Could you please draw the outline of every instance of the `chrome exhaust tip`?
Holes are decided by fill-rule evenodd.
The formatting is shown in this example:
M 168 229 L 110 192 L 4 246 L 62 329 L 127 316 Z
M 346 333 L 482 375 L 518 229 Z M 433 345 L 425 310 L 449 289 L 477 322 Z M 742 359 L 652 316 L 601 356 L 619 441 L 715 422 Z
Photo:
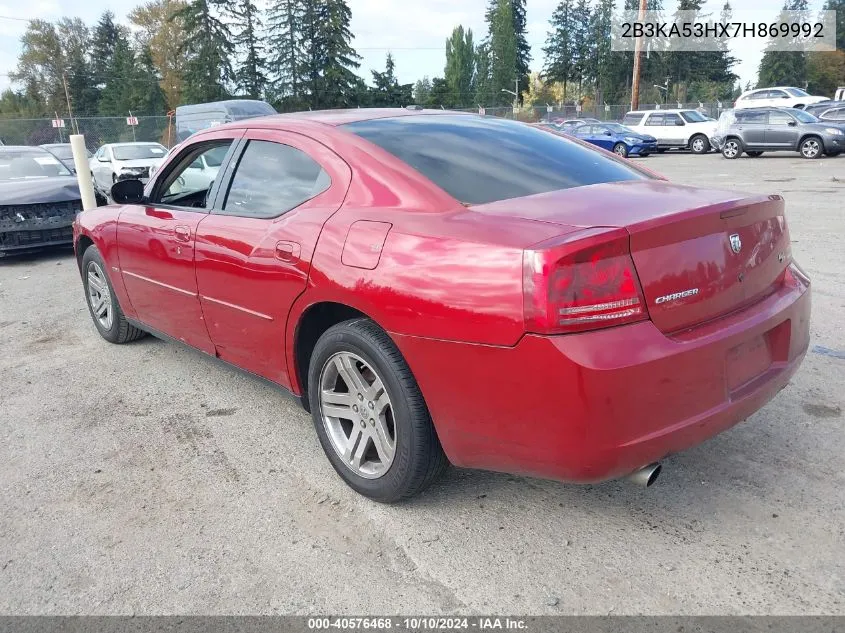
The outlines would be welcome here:
M 656 481 L 662 470 L 662 466 L 658 463 L 653 463 L 634 472 L 626 477 L 627 480 L 637 485 L 645 487 L 649 487 Z

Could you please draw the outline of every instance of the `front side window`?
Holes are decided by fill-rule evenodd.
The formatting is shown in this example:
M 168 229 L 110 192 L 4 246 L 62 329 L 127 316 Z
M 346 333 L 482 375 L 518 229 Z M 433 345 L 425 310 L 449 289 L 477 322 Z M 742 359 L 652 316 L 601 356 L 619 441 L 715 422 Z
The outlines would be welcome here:
M 815 116 L 811 114 L 801 110 L 791 110 L 791 115 L 798 119 L 801 123 L 816 123 L 820 120 Z
M 216 180 L 220 164 L 233 142 L 231 138 L 207 143 L 199 143 L 185 154 L 165 177 L 161 185 L 162 194 L 158 197 L 157 202 L 178 206 L 184 206 L 198 208 L 208 208 L 208 194 Z
M 291 210 L 328 189 L 331 183 L 329 175 L 320 166 L 304 152 L 291 146 L 269 141 L 250 140 L 239 161 L 230 186 L 223 209 L 225 213 L 244 217 L 273 218 Z M 544 136 L 554 137 L 539 131 Z
M 592 184 L 643 179 L 650 177 L 633 167 L 558 135 L 547 134 L 533 127 L 514 121 L 465 115 L 416 115 L 360 121 L 340 126 L 388 152 L 419 172 L 455 199 L 466 204 L 481 204 Z
M 664 126 L 674 126 L 680 124 L 684 124 L 681 118 L 678 114 L 674 113 L 666 113 L 664 121 Z
M 706 122 L 707 118 L 697 111 L 692 110 L 682 112 L 681 115 L 687 122 L 691 123 Z
M 788 114 L 784 112 L 778 111 L 770 111 L 768 117 L 768 121 L 769 125 L 773 125 L 784 126 L 789 124 L 795 120 Z

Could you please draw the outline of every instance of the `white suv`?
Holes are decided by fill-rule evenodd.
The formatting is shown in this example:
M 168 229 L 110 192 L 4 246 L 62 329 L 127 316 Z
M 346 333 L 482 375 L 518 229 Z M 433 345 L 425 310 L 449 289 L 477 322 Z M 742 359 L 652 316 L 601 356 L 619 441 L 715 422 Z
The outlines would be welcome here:
M 715 134 L 717 122 L 692 109 L 669 109 L 665 110 L 633 111 L 626 114 L 622 123 L 636 132 L 653 136 L 657 139 L 658 151 L 674 148 L 689 149 L 694 153 L 701 154 L 707 153 L 711 148 L 710 138 Z
M 827 97 L 811 96 L 804 90 L 794 87 L 773 87 L 746 91 L 739 96 L 734 105 L 735 109 L 767 106 L 799 108 L 828 99 Z

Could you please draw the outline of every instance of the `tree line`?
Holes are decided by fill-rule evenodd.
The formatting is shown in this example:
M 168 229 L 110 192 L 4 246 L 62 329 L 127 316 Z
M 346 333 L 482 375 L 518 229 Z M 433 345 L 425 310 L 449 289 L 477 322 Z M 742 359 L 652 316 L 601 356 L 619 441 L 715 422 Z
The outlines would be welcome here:
M 614 0 L 560 0 L 551 17 L 543 51 L 545 62 L 541 73 L 530 73 L 532 54 L 526 38 L 526 0 L 489 0 L 485 12 L 486 33 L 480 38 L 459 24 L 445 42 L 445 64 L 442 76 L 400 84 L 392 55 L 388 52 L 383 70 L 371 70 L 368 82 L 358 73 L 361 59 L 353 45 L 350 8 L 345 0 L 269 0 L 260 7 L 255 0 L 150 0 L 129 12 L 125 27 L 107 10 L 92 27 L 77 18 L 30 21 L 24 34 L 17 68 L 11 77 L 16 86 L 0 95 L 0 116 L 43 116 L 67 112 L 68 94 L 76 115 L 116 116 L 162 114 L 178 105 L 239 97 L 269 100 L 279 111 L 364 106 L 403 106 L 413 103 L 433 107 L 509 106 L 514 100 L 530 103 L 625 103 L 630 100 L 633 53 L 610 51 Z M 646 103 L 729 100 L 736 92 L 735 60 L 724 41 L 717 52 L 651 52 L 643 57 L 640 99 Z M 827 94 L 845 81 L 845 52 L 830 53 L 766 52 L 760 67 L 760 85 L 796 85 Z M 845 47 L 845 0 L 826 0 L 825 9 L 839 10 L 838 47 Z M 704 0 L 678 0 L 677 10 L 701 13 Z M 806 10 L 808 0 L 785 0 L 784 10 Z M 648 0 L 648 10 L 664 11 L 663 0 Z M 730 22 L 731 4 L 726 0 L 719 17 Z M 638 0 L 625 0 L 624 9 L 637 10 Z

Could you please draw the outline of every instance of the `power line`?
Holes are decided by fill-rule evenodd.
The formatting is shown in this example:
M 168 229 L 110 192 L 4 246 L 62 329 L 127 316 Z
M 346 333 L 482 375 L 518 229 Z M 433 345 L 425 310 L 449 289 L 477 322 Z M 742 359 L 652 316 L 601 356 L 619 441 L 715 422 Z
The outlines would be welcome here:
M 29 18 L 21 18 L 9 16 L 6 16 L 0 15 L 0 19 L 10 20 L 15 21 L 28 22 L 32 20 Z

